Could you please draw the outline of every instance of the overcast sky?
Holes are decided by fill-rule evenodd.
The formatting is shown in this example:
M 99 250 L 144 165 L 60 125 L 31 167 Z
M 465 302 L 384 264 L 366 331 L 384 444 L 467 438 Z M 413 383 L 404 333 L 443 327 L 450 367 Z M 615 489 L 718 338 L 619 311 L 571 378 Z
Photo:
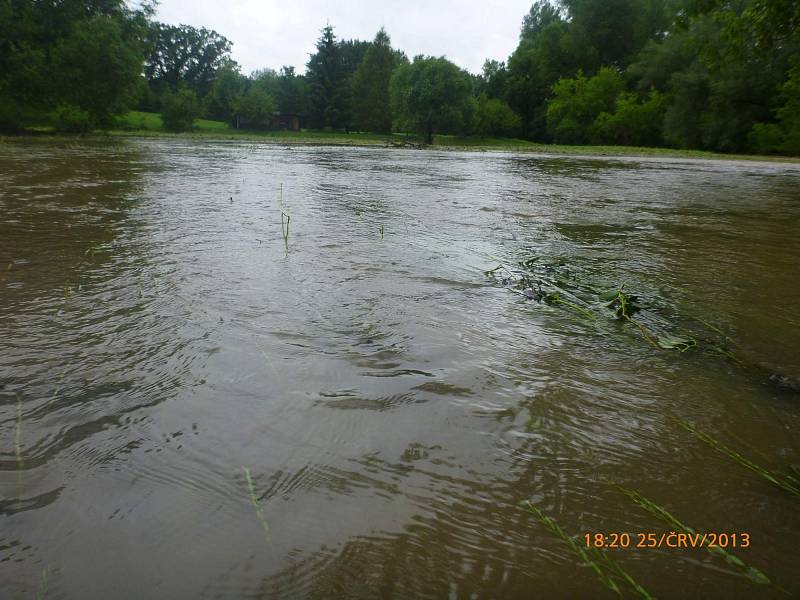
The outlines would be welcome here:
M 445 56 L 460 66 L 476 73 L 480 73 L 483 61 L 489 58 L 505 61 L 516 46 L 522 19 L 534 0 L 501 0 L 496 2 L 483 0 L 354 0 L 331 1 L 315 0 L 160 0 L 156 19 L 171 24 L 185 24 L 213 29 L 233 42 L 232 55 L 246 74 L 256 69 L 267 67 L 278 69 L 284 65 L 294 65 L 302 73 L 321 29 L 329 20 L 338 38 L 372 40 L 379 27 L 385 26 L 394 47 L 403 50 L 411 58 L 418 54 Z

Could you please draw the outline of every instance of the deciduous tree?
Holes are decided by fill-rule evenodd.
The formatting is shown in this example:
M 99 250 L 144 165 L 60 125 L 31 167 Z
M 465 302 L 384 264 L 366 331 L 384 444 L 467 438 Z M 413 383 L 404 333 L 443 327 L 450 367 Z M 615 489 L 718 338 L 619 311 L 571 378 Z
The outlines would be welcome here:
M 464 132 L 471 124 L 475 108 L 475 102 L 471 92 L 470 75 L 445 58 L 417 56 L 412 63 L 402 65 L 396 69 L 391 81 L 390 90 L 396 129 L 403 131 L 415 131 L 421 133 L 428 144 L 432 143 L 434 133 Z

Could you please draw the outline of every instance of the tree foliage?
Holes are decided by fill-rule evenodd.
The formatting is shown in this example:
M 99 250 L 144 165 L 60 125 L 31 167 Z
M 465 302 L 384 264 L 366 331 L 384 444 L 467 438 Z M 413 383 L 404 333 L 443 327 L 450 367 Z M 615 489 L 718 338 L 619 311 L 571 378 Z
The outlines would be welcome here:
M 322 31 L 321 35 L 316 44 L 316 52 L 311 56 L 307 65 L 307 77 L 309 84 L 309 119 L 312 126 L 320 128 L 341 128 L 345 123 L 347 108 L 344 103 L 348 100 L 344 85 L 344 75 L 343 60 L 331 26 L 327 25 Z
M 149 31 L 149 42 L 151 50 L 144 66 L 144 74 L 151 87 L 159 94 L 168 90 L 173 92 L 182 86 L 191 88 L 199 98 L 204 98 L 210 90 L 217 70 L 231 62 L 230 55 L 232 44 L 228 39 L 212 30 L 184 25 L 175 26 L 156 22 L 151 24 Z
M 576 77 L 560 79 L 553 88 L 553 97 L 547 107 L 547 123 L 548 129 L 556 142 L 570 144 L 590 143 L 594 135 L 595 122 L 601 113 L 613 113 L 617 98 L 624 88 L 624 82 L 620 74 L 614 69 L 604 67 L 594 77 L 586 78 L 580 70 Z
M 617 144 L 633 146 L 657 146 L 662 144 L 662 126 L 665 97 L 656 90 L 652 90 L 643 98 L 632 92 L 622 92 L 617 96 L 613 112 L 601 112 L 594 121 L 590 129 L 590 138 L 593 143 L 606 144 Z
M 243 122 L 246 128 L 261 129 L 269 127 L 272 121 L 276 106 L 274 98 L 267 90 L 260 86 L 252 85 L 246 92 L 236 99 L 234 107 L 235 113 Z
M 385 133 L 391 131 L 392 123 L 392 116 L 390 102 L 390 81 L 394 69 L 405 57 L 392 50 L 390 38 L 382 27 L 366 52 L 363 60 L 354 73 L 352 81 L 352 103 L 356 127 L 361 130 Z
M 279 71 L 266 68 L 245 77 L 231 57 L 231 42 L 211 29 L 153 22 L 155 0 L 134 5 L 123 0 L 0 0 L 0 129 L 15 130 L 36 124 L 52 124 L 63 130 L 80 131 L 106 125 L 137 103 L 140 110 L 168 112 L 165 122 L 182 129 L 191 125 L 174 115 L 207 116 L 241 126 L 265 127 L 274 122 L 274 112 L 299 114 L 312 128 L 389 132 L 397 129 L 422 133 L 429 142 L 434 132 L 516 136 L 566 143 L 658 144 L 721 151 L 800 152 L 800 1 L 791 0 L 536 0 L 522 19 L 518 44 L 506 61 L 487 60 L 480 75 L 469 74 L 442 58 L 418 57 L 410 64 L 382 28 L 373 41 L 337 40 L 331 25 L 322 29 L 303 76 L 287 65 Z
M 568 24 L 559 10 L 546 0 L 538 0 L 524 20 L 519 44 L 508 60 L 508 78 L 506 98 L 510 105 L 522 118 L 523 133 L 530 137 L 541 139 L 547 139 L 546 122 L 546 103 L 551 93 L 552 86 L 562 77 L 571 76 L 575 71 L 575 61 L 565 41 L 568 31 Z
M 521 128 L 521 119 L 504 100 L 496 98 L 491 98 L 485 93 L 478 96 L 475 123 L 475 132 L 482 135 L 501 136 L 514 136 L 519 135 Z
M 195 120 L 200 116 L 200 106 L 195 92 L 191 89 L 184 87 L 175 92 L 165 92 L 162 102 L 162 117 L 163 125 L 166 130 L 174 132 L 191 131 Z
M 69 34 L 58 41 L 51 52 L 51 58 L 55 71 L 56 89 L 59 98 L 87 112 L 95 125 L 110 125 L 113 116 L 123 112 L 134 103 L 140 89 L 141 55 L 140 49 L 136 44 L 126 43 L 122 24 L 114 18 L 103 15 L 96 15 L 88 19 L 76 22 Z
M 32 0 L 3 0 L 0 4 L 0 128 L 15 129 L 54 113 L 56 107 L 70 106 L 75 110 L 87 113 L 90 125 L 107 125 L 113 116 L 127 109 L 136 96 L 145 48 L 146 25 L 154 7 L 146 2 L 137 9 L 130 9 L 123 0 L 62 0 L 58 2 L 40 2 Z
M 471 92 L 470 75 L 445 58 L 417 56 L 412 63 L 402 65 L 396 69 L 390 84 L 391 104 L 395 120 L 396 128 L 402 131 L 415 131 L 423 134 L 427 144 L 432 143 L 433 133 L 449 133 L 465 131 L 471 123 L 475 108 L 475 102 Z

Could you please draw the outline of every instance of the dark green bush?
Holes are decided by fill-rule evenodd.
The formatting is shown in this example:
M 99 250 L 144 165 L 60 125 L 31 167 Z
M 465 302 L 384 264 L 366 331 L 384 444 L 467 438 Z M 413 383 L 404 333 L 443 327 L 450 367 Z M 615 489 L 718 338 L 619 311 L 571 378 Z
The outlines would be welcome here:
M 54 112 L 54 123 L 56 131 L 64 133 L 84 133 L 89 131 L 92 127 L 91 119 L 88 111 L 83 110 L 76 106 L 68 104 L 58 106 Z
M 13 132 L 23 129 L 23 119 L 22 112 L 18 104 L 10 99 L 0 96 L 0 131 L 6 131 Z
M 189 89 L 182 89 L 175 93 L 168 93 L 162 98 L 161 107 L 161 113 L 164 130 L 175 132 L 192 131 L 194 120 L 200 117 L 200 107 L 195 92 Z

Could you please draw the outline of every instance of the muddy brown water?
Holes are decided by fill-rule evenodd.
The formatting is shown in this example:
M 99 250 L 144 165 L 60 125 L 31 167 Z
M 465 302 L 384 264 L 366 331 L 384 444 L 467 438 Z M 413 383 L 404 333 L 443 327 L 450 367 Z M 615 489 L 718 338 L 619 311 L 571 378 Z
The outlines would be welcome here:
M 794 595 L 800 595 L 800 501 L 693 436 L 673 420 L 684 419 L 774 472 L 800 464 L 800 398 L 719 357 L 657 350 L 613 320 L 602 328 L 565 308 L 530 302 L 490 282 L 482 271 L 534 255 L 556 258 L 659 301 L 673 319 L 700 317 L 733 339 L 739 355 L 769 371 L 800 380 L 800 168 L 797 164 L 605 157 L 601 158 L 149 140 L 116 142 L 17 142 L 0 144 L 0 583 L 3 598 L 531 598 L 615 597 L 568 548 L 519 505 L 528 499 L 581 543 L 586 532 L 669 533 L 673 528 L 632 503 L 616 486 L 633 488 L 699 532 L 750 533 L 750 547 L 729 550 Z M 656 597 L 785 597 L 704 550 L 627 548 L 610 554 L 636 581 Z M 262 528 L 243 469 L 251 473 L 255 499 L 269 532 Z M 287 252 L 281 230 L 281 211 L 291 216 Z

